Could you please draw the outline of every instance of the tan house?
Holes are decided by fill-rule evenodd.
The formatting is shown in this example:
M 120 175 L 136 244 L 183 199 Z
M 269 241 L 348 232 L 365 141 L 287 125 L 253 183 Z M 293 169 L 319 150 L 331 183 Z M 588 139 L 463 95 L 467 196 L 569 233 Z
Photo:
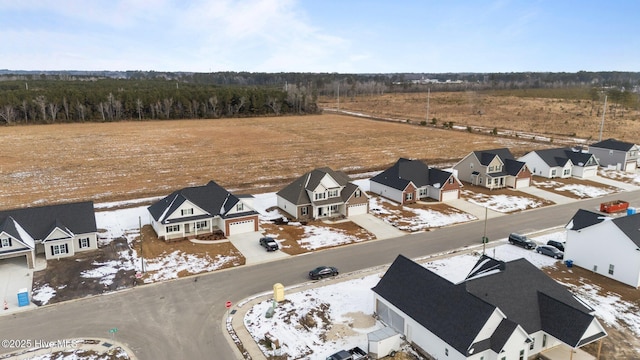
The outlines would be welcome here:
M 314 219 L 367 214 L 369 210 L 369 196 L 358 186 L 352 183 L 347 174 L 324 167 L 308 172 L 281 190 L 276 194 L 278 207 L 296 219 Z
M 526 164 L 524 162 L 516 160 L 507 148 L 501 148 L 492 150 L 474 151 L 465 157 L 453 167 L 457 172 L 458 179 L 477 185 L 492 189 L 498 189 L 507 187 L 517 189 L 530 186 L 532 175 Z
M 29 268 L 33 268 L 36 254 L 45 254 L 45 259 L 54 259 L 73 256 L 78 252 L 98 249 L 97 232 L 93 201 L 36 207 L 0 211 L 0 259 L 4 259 L 25 256 Z

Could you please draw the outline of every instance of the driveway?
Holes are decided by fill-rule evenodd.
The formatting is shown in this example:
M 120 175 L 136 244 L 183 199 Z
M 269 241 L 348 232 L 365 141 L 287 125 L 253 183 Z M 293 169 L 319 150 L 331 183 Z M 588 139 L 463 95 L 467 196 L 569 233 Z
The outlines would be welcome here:
M 228 236 L 229 241 L 240 251 L 245 258 L 247 265 L 271 261 L 279 260 L 291 256 L 279 250 L 277 251 L 267 252 L 266 249 L 259 244 L 259 240 L 263 235 L 259 232 L 252 232 L 246 233 Z
M 377 239 L 386 239 L 390 238 L 399 237 L 405 235 L 406 233 L 389 224 L 378 218 L 370 214 L 364 214 L 349 217 L 349 221 L 350 220 L 359 226 L 370 232 L 375 235 Z
M 464 199 L 460 197 L 460 199 L 451 200 L 446 202 L 446 204 L 459 210 L 463 211 L 472 215 L 481 220 L 493 218 L 506 215 L 506 214 L 489 209 L 486 207 L 475 204 Z
M 517 190 L 540 198 L 552 201 L 557 204 L 566 204 L 576 202 L 576 199 L 571 198 L 538 188 L 534 186 L 531 186 L 523 188 Z
M 638 186 L 624 182 L 619 181 L 604 177 L 598 176 L 594 176 L 587 179 L 589 180 L 607 185 L 612 186 L 623 189 L 626 191 L 632 191 L 640 189 Z
M 31 301 L 33 277 L 34 269 L 29 269 L 26 262 L 25 258 L 23 256 L 16 258 L 12 258 L 0 260 L 0 311 L 2 315 L 28 309 L 34 309 L 37 307 Z M 27 289 L 30 304 L 19 308 L 17 294 L 21 289 Z M 46 260 L 36 258 L 36 270 L 40 270 L 46 267 Z M 4 311 L 4 300 L 9 308 Z

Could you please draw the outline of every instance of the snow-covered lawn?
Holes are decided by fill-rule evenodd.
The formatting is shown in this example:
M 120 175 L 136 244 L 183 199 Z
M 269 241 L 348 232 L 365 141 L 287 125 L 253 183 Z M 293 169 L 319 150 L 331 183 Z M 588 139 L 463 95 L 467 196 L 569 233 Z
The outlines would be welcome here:
M 373 294 L 370 289 L 376 285 L 382 273 L 375 273 L 352 280 L 337 283 L 335 279 L 326 280 L 318 287 L 302 291 L 285 292 L 285 302 L 277 304 L 272 319 L 264 316 L 272 304 L 271 300 L 261 302 L 253 306 L 243 318 L 247 328 L 266 356 L 275 354 L 264 341 L 267 333 L 282 344 L 281 353 L 288 354 L 290 358 L 322 359 L 338 350 L 358 346 L 366 348 L 367 342 L 366 334 L 383 326 L 379 321 L 359 326 L 354 320 L 356 314 L 373 319 Z M 625 324 L 640 337 L 640 316 L 632 304 L 620 300 L 619 296 L 613 293 L 603 296 L 597 287 L 589 284 L 579 287 L 567 284 L 569 290 L 577 294 L 596 310 L 596 316 L 611 325 Z M 482 249 L 478 249 L 474 252 L 450 256 L 445 254 L 427 259 L 416 259 L 422 264 L 453 283 L 462 282 L 477 260 Z M 488 249 L 486 254 L 497 259 L 507 261 L 524 258 L 539 268 L 556 265 L 558 260 L 508 244 L 502 244 Z M 539 244 L 545 244 L 549 239 L 562 240 L 566 237 L 563 229 L 530 238 Z M 331 330 L 330 323 L 342 330 L 346 327 L 352 331 L 343 331 L 343 336 L 337 336 Z
M 472 215 L 453 208 L 447 213 L 430 209 L 425 209 L 406 206 L 399 206 L 399 204 L 385 198 L 377 196 L 371 196 L 370 201 L 370 212 L 375 215 L 381 218 L 386 222 L 396 227 L 401 230 L 411 232 L 425 230 L 429 228 L 435 228 L 465 222 L 476 220 L 477 218 Z
M 598 172 L 599 176 L 625 182 L 629 182 L 636 185 L 640 185 L 640 173 L 636 172 L 632 173 L 615 170 L 599 169 Z
M 555 189 L 555 191 L 564 192 L 568 192 L 580 198 L 592 198 L 604 196 L 616 192 L 615 188 L 593 186 L 585 184 L 565 184 L 555 180 L 550 179 L 542 181 L 533 181 L 533 184 L 537 187 L 545 189 Z
M 482 193 L 476 193 L 466 190 L 462 190 L 462 196 L 464 197 L 470 202 L 477 205 L 488 208 L 494 211 L 505 213 L 530 209 L 542 206 L 542 202 L 533 199 L 529 197 L 501 194 L 489 195 Z

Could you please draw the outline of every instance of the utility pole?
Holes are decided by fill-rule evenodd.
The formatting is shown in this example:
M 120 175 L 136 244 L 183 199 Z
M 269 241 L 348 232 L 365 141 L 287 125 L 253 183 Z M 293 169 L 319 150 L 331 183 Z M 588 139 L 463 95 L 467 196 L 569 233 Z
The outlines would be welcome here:
M 337 93 L 337 110 L 339 110 L 340 102 L 340 82 L 338 82 Z
M 605 95 L 604 107 L 603 112 L 602 118 L 599 135 L 599 141 L 602 141 L 603 129 L 604 125 L 605 117 L 607 102 L 607 95 Z
M 487 241 L 488 243 L 488 238 L 486 237 L 487 221 L 488 207 L 485 207 L 485 216 L 484 227 L 484 231 L 482 239 L 483 247 L 483 255 L 485 255 L 486 245 Z
M 143 247 L 143 236 L 141 222 L 141 218 L 139 215 L 139 222 L 140 240 L 140 251 L 141 263 L 141 267 L 142 273 L 145 273 L 144 266 Z
M 427 124 L 429 122 L 429 118 L 430 96 L 430 88 L 428 88 L 427 106 L 426 117 Z

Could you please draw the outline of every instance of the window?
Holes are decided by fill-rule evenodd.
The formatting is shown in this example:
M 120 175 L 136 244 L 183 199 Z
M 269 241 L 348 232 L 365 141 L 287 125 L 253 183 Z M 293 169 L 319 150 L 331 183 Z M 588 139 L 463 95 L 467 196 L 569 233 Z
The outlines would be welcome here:
M 563 171 L 563 175 L 570 175 L 570 169 L 564 169 Z
M 304 206 L 306 207 L 302 207 L 301 210 L 301 214 L 306 216 L 307 214 L 308 216 L 308 207 Z
M 554 170 L 551 170 L 551 176 L 554 177 L 556 176 L 556 169 L 552 169 Z
M 333 212 L 337 212 L 338 210 L 338 205 L 331 205 L 330 207 L 330 211 Z
M 614 275 L 614 265 L 612 264 L 609 265 L 609 269 L 608 273 L 611 275 Z
M 546 347 L 547 339 L 547 335 L 545 334 L 543 334 L 542 345 L 543 348 Z
M 474 164 L 472 163 L 470 163 L 470 168 L 473 169 L 474 168 Z
M 489 166 L 488 171 L 489 172 L 493 172 L 494 171 L 494 167 L 493 166 Z
M 11 244 L 11 239 L 9 238 L 2 238 L 1 241 L 0 247 L 9 247 L 13 244 Z
M 524 360 L 524 350 L 520 350 L 519 356 L 519 360 Z
M 204 229 L 208 228 L 208 222 L 206 221 L 198 221 L 200 222 L 196 222 L 196 229 Z
M 181 211 L 181 215 L 183 216 L 188 215 L 192 215 L 193 213 L 193 208 L 189 208 L 191 209 L 182 209 Z
M 506 356 L 504 356 L 500 359 L 502 360 L 506 360 Z
M 593 272 L 597 272 L 598 268 L 597 264 L 596 266 L 595 264 L 593 267 Z
M 445 348 L 445 355 L 448 356 L 448 348 Z
M 451 176 L 448 180 L 449 185 L 450 184 L 453 184 L 454 182 L 453 176 L 452 178 Z
M 354 197 L 360 197 L 361 195 L 361 190 L 359 189 L 358 188 L 355 192 Z
M 81 249 L 84 248 L 88 248 L 90 247 L 90 243 L 89 238 L 82 238 L 80 239 L 79 240 L 79 246 Z
M 535 338 L 532 338 L 532 339 L 529 349 L 532 350 L 534 349 L 535 345 Z
M 170 226 L 166 226 L 166 231 L 167 233 L 180 231 L 180 225 L 168 225 Z
M 239 211 L 244 211 L 244 203 L 240 202 L 238 202 L 238 204 L 236 206 L 236 210 Z
M 339 190 L 337 189 L 331 189 L 329 190 L 328 191 L 328 197 L 335 197 L 339 196 Z
M 408 201 L 413 200 L 413 193 L 406 193 L 405 196 L 405 200 Z
M 419 197 L 425 197 L 427 194 L 427 189 L 423 188 L 422 188 L 420 189 L 419 190 Z
M 67 244 L 56 244 L 51 246 L 52 255 L 60 255 L 68 253 Z
M 317 200 L 321 200 L 326 198 L 326 193 L 322 192 L 318 193 L 315 193 L 314 197 L 316 201 Z

